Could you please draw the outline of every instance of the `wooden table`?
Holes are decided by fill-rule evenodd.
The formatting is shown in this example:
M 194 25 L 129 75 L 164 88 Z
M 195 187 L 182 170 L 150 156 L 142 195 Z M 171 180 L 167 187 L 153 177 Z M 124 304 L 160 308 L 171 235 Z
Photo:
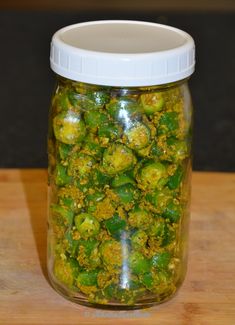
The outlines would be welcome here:
M 56 293 L 49 285 L 46 273 L 46 215 L 47 211 L 46 196 L 47 192 L 46 185 L 47 174 L 45 170 L 37 169 L 33 170 L 0 170 L 0 325 L 29 324 L 63 325 L 98 324 L 119 324 L 202 325 L 235 325 L 235 174 L 215 173 L 193 173 L 192 213 L 191 223 L 189 265 L 186 279 L 179 293 L 170 301 L 162 305 L 139 311 L 102 311 L 77 305 L 66 300 Z

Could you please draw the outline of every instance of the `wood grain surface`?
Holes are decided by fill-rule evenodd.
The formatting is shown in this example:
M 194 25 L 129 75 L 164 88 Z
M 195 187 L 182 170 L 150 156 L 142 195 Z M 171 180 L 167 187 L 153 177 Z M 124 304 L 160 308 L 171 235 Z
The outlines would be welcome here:
M 192 209 L 190 235 L 189 267 L 186 279 L 178 294 L 170 301 L 162 305 L 139 311 L 106 311 L 80 306 L 68 301 L 55 292 L 48 283 L 46 272 L 46 221 L 47 205 L 46 201 L 47 189 L 46 185 L 47 175 L 45 170 L 0 170 L 0 325 L 29 325 L 53 324 L 58 325 L 103 324 L 130 324 L 141 325 L 145 324 L 164 325 L 235 325 L 235 174 L 213 173 L 193 173 Z

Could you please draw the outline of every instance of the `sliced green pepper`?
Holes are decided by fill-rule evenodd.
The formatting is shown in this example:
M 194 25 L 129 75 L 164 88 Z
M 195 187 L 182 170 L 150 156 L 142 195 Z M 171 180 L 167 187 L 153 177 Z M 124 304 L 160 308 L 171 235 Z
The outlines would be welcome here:
M 101 256 L 106 267 L 111 268 L 115 267 L 120 267 L 122 263 L 122 248 L 121 243 L 115 240 L 107 240 L 102 243 L 100 247 Z
M 151 224 L 153 220 L 152 216 L 150 212 L 144 209 L 138 208 L 140 207 L 135 207 L 129 214 L 128 223 L 134 228 L 139 228 L 144 230 L 148 229 Z
M 72 147 L 71 145 L 68 145 L 64 143 L 59 143 L 58 145 L 58 149 L 59 155 L 61 160 L 66 160 L 68 158 L 71 151 Z
M 129 258 L 130 268 L 133 273 L 139 275 L 139 274 L 143 274 L 149 272 L 151 268 L 150 261 L 139 252 L 132 252 Z
M 140 194 L 139 195 L 139 190 L 131 184 L 126 184 L 115 188 L 114 191 L 118 196 L 121 202 L 121 203 L 125 204 L 133 202 L 137 199 L 138 199 Z
M 91 133 L 87 135 L 87 136 L 84 140 L 84 142 L 82 148 L 82 153 L 86 154 L 95 158 L 101 159 L 103 150 L 102 147 L 100 145 L 99 141 L 94 134 Z
M 167 189 L 157 190 L 157 189 L 153 191 L 147 193 L 145 197 L 147 201 L 151 203 L 155 209 L 154 212 L 159 213 L 163 213 L 163 212 L 166 208 L 167 204 L 170 199 L 172 199 L 173 193 L 166 188 Z
M 73 233 L 71 229 L 68 229 L 65 234 L 65 238 L 67 242 L 67 251 L 70 255 L 70 256 L 75 258 L 77 254 L 78 247 L 79 241 L 74 239 L 73 237 Z
M 178 201 L 177 204 L 172 200 L 170 200 L 167 205 L 166 208 L 163 213 L 163 217 L 168 218 L 170 221 L 175 223 L 176 221 L 177 223 L 180 218 L 182 213 L 182 211 L 181 207 Z
M 71 104 L 69 98 L 69 89 L 66 88 L 62 89 L 59 87 L 56 92 L 55 96 L 53 100 L 53 104 L 55 105 L 57 111 L 60 112 L 64 110 L 64 111 L 68 110 L 71 106 Z
M 105 197 L 105 195 L 104 193 L 100 191 L 96 191 L 95 193 L 91 194 L 89 194 L 87 195 L 85 200 L 88 207 L 88 212 L 92 213 L 93 212 L 97 209 L 96 208 L 97 202 L 98 202 L 102 201 Z
M 83 287 L 90 286 L 97 286 L 97 276 L 98 272 L 96 271 L 89 271 L 91 272 L 86 271 L 78 274 L 77 279 L 77 285 L 83 292 Z
M 105 122 L 100 124 L 98 128 L 98 136 L 102 138 L 102 137 L 111 139 L 113 140 L 121 137 L 122 129 L 117 123 L 111 122 L 109 121 L 108 123 L 107 121 Z
M 131 238 L 131 242 L 133 249 L 137 249 L 135 250 L 142 249 L 146 245 L 148 238 L 148 237 L 145 231 L 141 230 L 137 230 L 132 236 Z
M 111 100 L 109 104 L 105 105 L 110 115 L 117 121 L 122 123 L 123 125 L 128 126 L 133 119 L 140 117 L 141 111 L 142 109 L 138 102 L 133 99 L 126 97 L 122 97 L 120 98 Z
M 53 122 L 53 128 L 56 139 L 66 144 L 75 144 L 81 142 L 84 138 L 86 134 L 86 130 L 85 125 L 81 117 L 80 113 L 73 111 L 67 111 L 61 113 L 54 117 Z
M 184 160 L 187 156 L 188 158 L 189 150 L 188 146 L 185 140 L 183 141 L 177 140 L 173 138 L 171 138 L 167 140 L 167 144 L 169 145 L 170 154 L 171 156 L 171 160 L 177 162 Z
M 68 170 L 68 175 L 77 178 L 88 178 L 86 177 L 90 174 L 95 163 L 95 161 L 93 157 L 85 154 L 80 153 L 80 154 L 73 155 L 69 161 Z
M 112 186 L 115 187 L 117 187 L 128 184 L 133 184 L 134 186 L 135 182 L 134 179 L 128 175 L 126 174 L 119 174 L 121 175 L 116 175 L 112 182 Z
M 159 162 L 149 162 L 140 170 L 137 176 L 137 180 L 140 186 L 141 187 L 149 189 L 153 189 L 158 188 L 160 189 L 167 183 L 168 179 L 167 169 L 166 169 L 165 165 Z
M 89 100 L 94 103 L 93 106 L 93 108 L 100 108 L 105 106 L 110 100 L 110 94 L 106 91 L 99 90 L 93 91 L 95 90 L 90 90 L 88 91 L 87 91 L 86 95 Z
M 55 174 L 55 184 L 58 186 L 63 186 L 69 184 L 71 184 L 72 180 L 72 179 L 71 175 L 68 175 L 67 172 L 67 168 L 62 165 L 58 164 L 56 165 Z
M 177 130 L 179 127 L 178 115 L 176 111 L 175 113 L 174 111 L 172 112 L 165 112 L 161 117 L 159 122 L 158 131 L 158 135 L 164 134 L 173 135 L 174 135 Z
M 78 242 L 77 256 L 77 260 L 78 260 L 80 265 L 84 268 L 91 270 L 91 269 L 95 269 L 100 266 L 101 262 L 101 260 L 99 250 L 99 242 L 93 238 L 89 238 L 87 239 L 80 239 Z
M 135 164 L 136 160 L 135 156 L 134 155 L 130 149 L 125 146 L 121 144 L 112 144 L 109 148 L 104 151 L 103 158 L 103 166 L 106 173 L 110 175 L 114 175 L 121 172 L 125 171 L 131 168 Z
M 81 237 L 86 239 L 87 238 L 96 236 L 99 232 L 100 228 L 100 224 L 99 223 L 95 217 L 87 213 L 82 213 L 80 214 L 75 216 L 75 225 L 81 236 Z
M 93 110 L 89 110 L 85 112 L 84 117 L 86 124 L 91 130 L 96 131 L 98 127 L 104 123 L 107 123 L 108 121 L 108 117 L 106 114 L 99 111 Z
M 102 187 L 109 184 L 111 181 L 111 175 L 108 175 L 106 174 L 102 171 L 98 169 L 94 169 L 91 175 L 93 182 L 93 184 L 99 187 Z
M 148 93 L 150 94 L 145 94 L 141 95 L 141 101 L 144 111 L 147 115 L 151 115 L 156 113 L 162 110 L 164 106 L 165 102 L 162 93 Z
M 75 259 L 71 259 L 67 260 L 63 259 L 56 259 L 54 263 L 54 274 L 57 279 L 61 282 L 66 285 L 70 288 L 73 288 L 73 286 L 75 283 L 75 279 L 78 274 L 79 268 L 79 266 Z
M 52 204 L 50 208 L 51 208 L 51 212 L 55 219 L 58 220 L 58 223 L 68 225 L 72 225 L 73 223 L 73 217 L 74 215 L 72 211 L 66 208 L 59 205 L 53 204 Z
M 117 239 L 121 237 L 122 234 L 125 229 L 127 224 L 125 220 L 120 218 L 116 213 L 113 217 L 105 221 L 104 222 L 105 225 L 108 231 L 113 237 Z
M 142 149 L 147 146 L 150 142 L 150 131 L 148 127 L 144 124 L 139 122 L 136 122 L 134 123 L 126 129 L 124 135 L 125 135 L 127 139 L 126 144 L 127 146 L 134 150 L 138 150 Z
M 183 170 L 181 166 L 178 166 L 178 167 L 173 175 L 169 177 L 169 179 L 167 185 L 169 188 L 173 190 L 178 188 L 179 187 L 183 177 Z
M 61 187 L 58 191 L 58 200 L 60 205 L 67 207 L 74 212 L 79 212 L 83 205 L 83 200 L 84 196 L 82 192 L 76 187 L 72 185 L 68 185 L 64 187 Z
M 168 266 L 170 262 L 171 258 L 171 254 L 169 252 L 163 251 L 165 252 L 160 252 L 156 254 L 151 258 L 151 262 L 152 266 L 157 267 L 159 269 L 166 269 Z

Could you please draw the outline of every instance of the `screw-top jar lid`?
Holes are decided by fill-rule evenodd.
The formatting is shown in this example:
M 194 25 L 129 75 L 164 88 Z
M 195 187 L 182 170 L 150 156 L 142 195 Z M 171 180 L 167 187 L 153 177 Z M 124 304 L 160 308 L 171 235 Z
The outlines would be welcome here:
M 193 73 L 195 64 L 195 49 L 194 42 L 191 36 L 185 32 L 169 26 L 147 22 L 115 20 L 107 21 L 103 20 L 76 24 L 61 29 L 55 33 L 52 39 L 50 61 L 52 70 L 62 76 L 77 81 L 93 84 L 113 86 L 142 86 L 159 85 L 184 79 L 188 77 Z

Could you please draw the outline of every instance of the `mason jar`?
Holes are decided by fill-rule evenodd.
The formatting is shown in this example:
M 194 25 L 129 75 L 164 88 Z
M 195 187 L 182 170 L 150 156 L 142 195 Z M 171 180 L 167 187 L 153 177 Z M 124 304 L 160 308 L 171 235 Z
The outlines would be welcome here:
M 154 23 L 134 21 L 95 21 L 67 26 L 54 34 L 51 45 L 51 68 L 56 74 L 56 86 L 53 94 L 49 118 L 48 152 L 49 166 L 48 265 L 49 278 L 54 288 L 68 299 L 83 305 L 113 309 L 133 309 L 146 307 L 164 302 L 174 295 L 184 280 L 187 263 L 187 251 L 190 193 L 192 118 L 192 106 L 188 83 L 189 76 L 193 73 L 195 64 L 193 39 L 187 33 L 175 28 Z

